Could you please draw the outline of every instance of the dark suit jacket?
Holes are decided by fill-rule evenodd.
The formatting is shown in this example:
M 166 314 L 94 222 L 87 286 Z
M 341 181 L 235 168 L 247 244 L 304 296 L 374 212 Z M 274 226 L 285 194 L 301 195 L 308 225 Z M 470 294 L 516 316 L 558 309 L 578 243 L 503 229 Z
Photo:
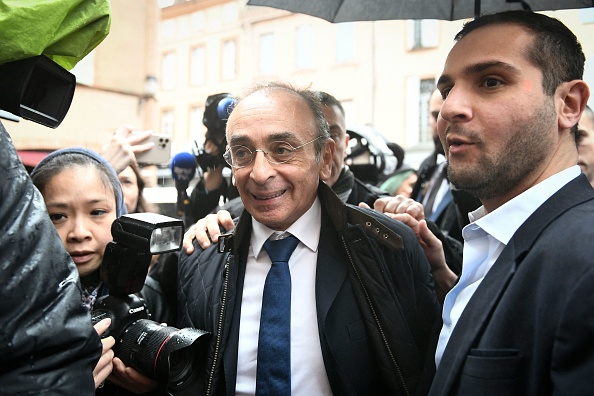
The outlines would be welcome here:
M 516 232 L 472 297 L 452 334 L 443 356 L 431 389 L 430 395 L 545 395 L 550 394 L 573 395 L 592 395 L 594 391 L 594 273 L 594 191 L 584 176 L 580 175 L 561 189 L 536 210 Z
M 347 208 L 327 186 L 320 185 L 320 196 L 322 203 L 322 225 L 316 271 L 316 307 L 322 356 L 332 390 L 335 395 L 366 395 L 405 394 L 402 388 L 407 387 L 409 394 L 426 393 L 434 372 L 432 334 L 439 325 L 439 310 L 427 261 L 412 231 L 404 225 L 374 211 L 351 207 Z M 190 256 L 180 253 L 180 325 L 200 328 L 218 334 L 210 348 L 205 376 L 212 375 L 214 391 L 210 394 L 223 395 L 234 395 L 235 385 L 239 320 L 245 265 L 251 232 L 251 220 L 245 211 L 235 228 L 233 236 L 225 239 L 224 254 L 217 253 L 215 245 L 203 252 L 195 242 L 196 252 Z M 224 298 L 226 308 L 220 322 L 221 302 Z

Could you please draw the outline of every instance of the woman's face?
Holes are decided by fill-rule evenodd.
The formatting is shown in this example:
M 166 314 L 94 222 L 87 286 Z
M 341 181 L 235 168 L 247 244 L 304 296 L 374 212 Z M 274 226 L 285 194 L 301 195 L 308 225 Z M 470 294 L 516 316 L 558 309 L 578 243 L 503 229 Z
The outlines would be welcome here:
M 123 191 L 124 200 L 128 213 L 135 213 L 138 205 L 139 192 L 138 181 L 136 174 L 133 169 L 129 166 L 119 173 L 118 177 Z
M 116 204 L 114 192 L 111 187 L 104 184 L 97 168 L 90 166 L 74 166 L 60 172 L 47 183 L 42 193 L 50 216 L 67 251 L 75 263 L 81 277 L 89 275 L 99 268 L 102 262 L 106 245 L 112 240 L 111 231 L 111 226 L 116 217 Z

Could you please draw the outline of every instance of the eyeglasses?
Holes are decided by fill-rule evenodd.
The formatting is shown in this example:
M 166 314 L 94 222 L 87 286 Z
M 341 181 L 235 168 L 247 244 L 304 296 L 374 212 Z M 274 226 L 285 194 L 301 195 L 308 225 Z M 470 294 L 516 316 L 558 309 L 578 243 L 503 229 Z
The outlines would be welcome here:
M 262 152 L 269 163 L 276 164 L 282 164 L 289 161 L 295 157 L 295 152 L 299 149 L 323 137 L 324 136 L 319 136 L 314 139 L 294 148 L 289 142 L 279 141 L 272 142 L 266 150 L 258 149 L 250 150 L 247 146 L 239 145 L 230 146 L 226 151 L 223 156 L 227 163 L 234 168 L 242 168 L 250 164 L 254 158 L 257 152 Z

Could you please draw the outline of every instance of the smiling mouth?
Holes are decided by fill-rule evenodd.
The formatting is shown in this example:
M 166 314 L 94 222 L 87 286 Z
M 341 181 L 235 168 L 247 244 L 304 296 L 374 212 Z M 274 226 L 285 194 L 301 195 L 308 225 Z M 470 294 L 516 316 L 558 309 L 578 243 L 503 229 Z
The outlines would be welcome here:
M 287 191 L 285 190 L 282 191 L 276 194 L 268 196 L 264 196 L 252 194 L 253 198 L 257 200 L 268 200 L 276 198 L 281 196 Z

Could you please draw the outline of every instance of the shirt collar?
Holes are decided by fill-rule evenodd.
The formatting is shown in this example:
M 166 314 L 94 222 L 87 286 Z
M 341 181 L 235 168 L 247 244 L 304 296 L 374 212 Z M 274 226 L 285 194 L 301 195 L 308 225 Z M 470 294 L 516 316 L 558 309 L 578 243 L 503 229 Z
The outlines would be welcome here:
M 310 209 L 292 224 L 286 231 L 282 232 L 276 231 L 259 222 L 252 217 L 252 230 L 251 245 L 254 257 L 258 257 L 262 249 L 264 244 L 273 234 L 277 234 L 276 239 L 282 239 L 285 233 L 289 233 L 293 235 L 311 251 L 316 252 L 318 248 L 321 225 L 321 204 L 317 196 Z
M 502 243 L 507 245 L 519 227 L 548 199 L 570 181 L 579 176 L 581 172 L 579 166 L 575 165 L 556 174 L 542 181 L 514 198 L 490 213 L 487 214 L 483 206 L 468 214 L 470 221 L 474 223 Z

